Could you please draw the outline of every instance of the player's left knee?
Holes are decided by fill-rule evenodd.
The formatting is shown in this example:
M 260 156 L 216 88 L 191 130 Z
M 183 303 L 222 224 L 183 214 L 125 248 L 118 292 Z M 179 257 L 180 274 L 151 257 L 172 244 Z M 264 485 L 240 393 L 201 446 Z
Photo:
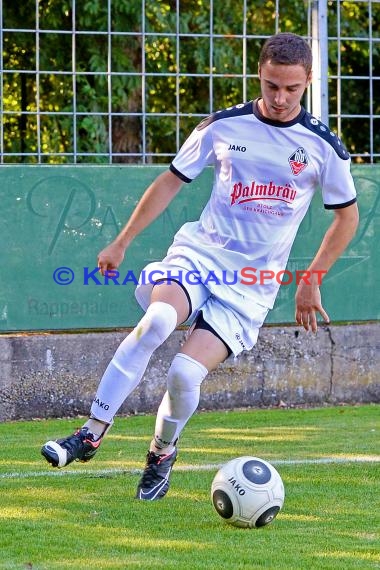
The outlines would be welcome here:
M 195 390 L 199 390 L 201 384 L 208 373 L 207 368 L 193 358 L 179 352 L 175 357 L 169 369 L 167 383 L 168 391 L 172 394 L 180 392 L 190 392 Z

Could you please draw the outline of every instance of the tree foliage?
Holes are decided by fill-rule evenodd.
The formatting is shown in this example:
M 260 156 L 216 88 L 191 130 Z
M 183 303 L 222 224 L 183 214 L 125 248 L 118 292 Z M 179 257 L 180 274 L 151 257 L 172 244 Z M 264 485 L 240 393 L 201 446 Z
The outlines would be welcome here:
M 14 153 L 4 159 L 9 162 L 19 162 L 21 153 L 25 162 L 109 162 L 109 153 L 113 154 L 113 162 L 140 162 L 143 151 L 152 156 L 151 161 L 165 162 L 202 116 L 259 94 L 257 75 L 258 54 L 265 37 L 279 31 L 291 31 L 307 36 L 308 1 L 280 2 L 280 15 L 275 19 L 276 4 L 275 0 L 259 0 L 247 3 L 247 12 L 235 1 L 214 2 L 213 13 L 207 0 L 180 0 L 180 14 L 176 12 L 177 0 L 153 0 L 147 2 L 112 0 L 110 15 L 105 1 L 91 0 L 73 3 L 69 0 L 37 0 L 39 33 L 36 34 L 36 0 L 24 0 L 23 4 L 9 2 L 3 9 L 3 97 L 4 153 Z M 369 18 L 366 3 L 329 2 L 329 36 L 335 37 L 339 15 L 342 36 L 346 39 L 339 48 L 336 40 L 329 41 L 330 87 L 329 102 L 333 128 L 338 128 L 337 107 L 340 97 L 344 114 L 351 117 L 341 119 L 344 139 L 353 154 L 370 151 L 369 123 L 360 118 L 360 130 L 353 115 L 379 113 L 380 104 L 376 82 L 357 78 L 378 75 L 378 43 L 374 43 L 372 71 L 369 66 Z M 372 18 L 380 30 L 380 10 L 374 8 Z M 379 152 L 379 135 L 374 135 L 375 151 Z M 246 69 L 243 69 L 243 48 L 246 48 Z M 243 78 L 245 72 L 248 78 L 245 92 Z M 338 72 L 344 77 L 338 88 Z M 248 36 L 244 45 L 243 32 Z

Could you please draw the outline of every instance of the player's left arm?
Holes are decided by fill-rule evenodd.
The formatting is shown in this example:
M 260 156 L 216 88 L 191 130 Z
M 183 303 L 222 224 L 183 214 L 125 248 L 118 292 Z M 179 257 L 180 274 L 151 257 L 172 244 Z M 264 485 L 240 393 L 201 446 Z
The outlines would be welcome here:
M 358 226 L 359 218 L 358 208 L 356 203 L 343 208 L 338 208 L 334 210 L 334 219 L 325 234 L 318 251 L 308 269 L 310 278 L 306 280 L 301 280 L 297 288 L 295 299 L 296 308 L 295 313 L 296 322 L 307 330 L 317 331 L 317 313 L 319 313 L 327 324 L 330 319 L 323 307 L 321 300 L 320 287 L 322 279 L 327 273 L 346 248 L 354 236 Z

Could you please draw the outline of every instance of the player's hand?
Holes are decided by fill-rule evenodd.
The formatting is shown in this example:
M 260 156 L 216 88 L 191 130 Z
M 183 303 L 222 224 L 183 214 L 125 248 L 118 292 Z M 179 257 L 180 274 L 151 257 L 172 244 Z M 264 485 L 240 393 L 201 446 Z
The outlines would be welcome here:
M 326 324 L 330 322 L 329 317 L 322 305 L 321 300 L 321 296 L 319 286 L 315 283 L 308 284 L 303 281 L 302 280 L 298 286 L 295 298 L 296 305 L 295 318 L 296 322 L 300 325 L 307 331 L 312 330 L 312 332 L 317 332 L 317 312 L 321 315 Z
M 106 271 L 111 271 L 117 269 L 122 262 L 124 258 L 125 248 L 116 242 L 112 242 L 98 254 L 98 266 L 102 275 L 104 275 Z

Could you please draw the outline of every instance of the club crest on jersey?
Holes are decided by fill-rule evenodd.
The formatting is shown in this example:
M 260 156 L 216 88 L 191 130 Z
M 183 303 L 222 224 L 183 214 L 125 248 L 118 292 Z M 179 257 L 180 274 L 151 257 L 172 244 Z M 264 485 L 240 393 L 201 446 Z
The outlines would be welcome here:
M 294 175 L 297 176 L 308 166 L 308 158 L 305 149 L 300 146 L 288 159 L 291 169 Z

